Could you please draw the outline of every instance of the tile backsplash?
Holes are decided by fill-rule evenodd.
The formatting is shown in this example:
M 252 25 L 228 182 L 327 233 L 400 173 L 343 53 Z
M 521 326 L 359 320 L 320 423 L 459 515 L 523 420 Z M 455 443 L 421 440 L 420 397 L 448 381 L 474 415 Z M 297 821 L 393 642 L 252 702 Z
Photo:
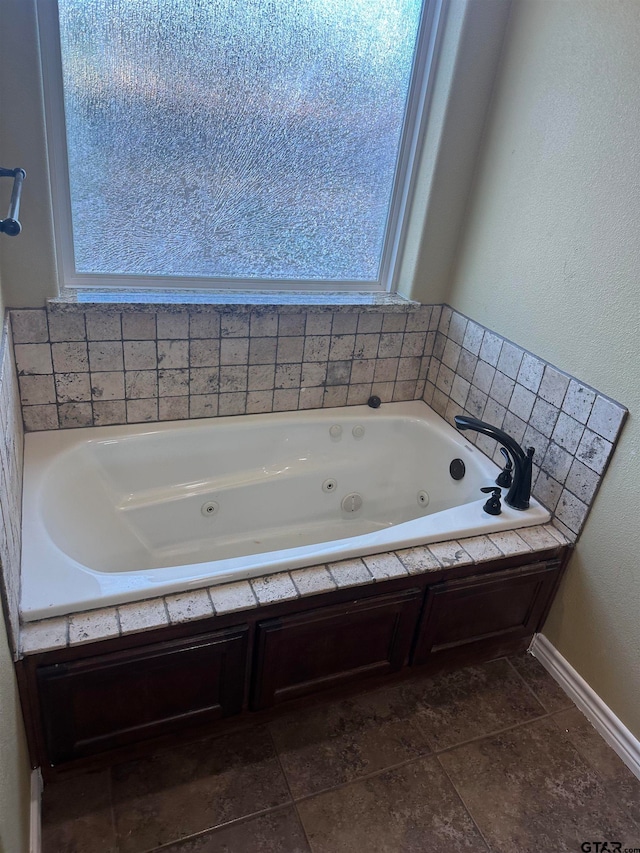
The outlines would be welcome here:
M 2 519 L 0 534 L 0 588 L 6 623 L 12 645 L 12 651 L 16 654 L 19 618 L 22 481 L 23 431 L 17 380 L 13 361 L 9 323 L 5 319 L 0 344 L 0 511 Z
M 447 306 L 408 305 L 308 307 L 231 305 L 221 309 L 209 306 L 104 305 L 97 308 L 64 303 L 43 308 L 10 311 L 24 426 L 27 431 L 183 419 L 363 404 L 373 393 L 384 402 L 423 399 L 447 421 L 464 412 L 502 428 L 520 443 L 535 448 L 533 495 L 555 514 L 555 524 L 572 540 L 580 533 L 627 414 L 625 407 Z M 495 440 L 468 431 L 465 437 L 499 464 L 503 463 Z
M 115 310 L 108 306 L 92 311 L 75 306 L 62 308 L 13 310 L 11 316 L 25 430 L 37 430 L 145 422 L 362 404 L 374 393 L 384 402 L 422 399 L 439 313 L 430 306 L 391 307 L 374 310 L 340 308 L 334 312 L 313 308 L 296 312 L 237 305 L 224 310 Z
M 571 539 L 575 539 L 582 529 L 621 431 L 627 412 L 623 406 L 576 379 L 448 307 L 442 306 L 423 399 L 439 414 L 452 423 L 455 415 L 464 413 L 488 422 L 502 429 L 524 446 L 534 446 L 533 495 L 555 515 L 554 523 Z M 504 464 L 496 440 L 468 431 L 464 436 L 500 465 Z

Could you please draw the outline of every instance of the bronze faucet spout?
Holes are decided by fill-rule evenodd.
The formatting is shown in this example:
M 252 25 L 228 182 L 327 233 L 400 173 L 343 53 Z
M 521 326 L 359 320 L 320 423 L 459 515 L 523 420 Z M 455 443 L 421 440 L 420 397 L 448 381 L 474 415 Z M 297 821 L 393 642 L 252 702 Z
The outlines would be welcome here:
M 470 429 L 494 439 L 505 448 L 513 460 L 514 468 L 513 482 L 505 498 L 505 502 L 510 506 L 516 509 L 523 510 L 529 508 L 531 491 L 532 465 L 532 459 L 536 450 L 531 446 L 525 451 L 514 439 L 502 430 L 490 424 L 469 416 L 459 415 L 454 417 L 456 427 L 460 430 Z

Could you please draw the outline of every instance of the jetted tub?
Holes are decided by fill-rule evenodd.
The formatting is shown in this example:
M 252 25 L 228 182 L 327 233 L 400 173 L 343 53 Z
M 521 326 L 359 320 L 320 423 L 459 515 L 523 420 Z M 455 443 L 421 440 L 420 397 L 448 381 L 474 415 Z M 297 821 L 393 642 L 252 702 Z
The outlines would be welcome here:
M 421 401 L 384 405 L 376 410 L 364 406 L 189 421 L 29 433 L 26 437 L 24 482 L 22 614 L 27 621 L 275 572 L 443 540 L 544 523 L 550 514 L 534 500 L 529 511 L 515 511 L 504 504 L 501 516 L 486 515 L 481 487 L 493 484 L 500 469 Z M 464 460 L 466 475 L 454 481 L 448 467 L 455 458 Z

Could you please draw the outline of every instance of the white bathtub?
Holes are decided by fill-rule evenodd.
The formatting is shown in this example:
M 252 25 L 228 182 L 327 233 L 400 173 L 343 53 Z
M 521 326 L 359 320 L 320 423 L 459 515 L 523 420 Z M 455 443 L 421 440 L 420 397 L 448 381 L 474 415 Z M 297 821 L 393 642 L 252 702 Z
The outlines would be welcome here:
M 493 484 L 499 469 L 423 402 L 386 404 L 376 410 L 365 406 L 153 424 L 31 433 L 26 436 L 24 484 L 22 614 L 26 621 L 274 572 L 433 542 L 547 522 L 550 514 L 535 501 L 524 513 L 504 506 L 501 516 L 486 515 L 480 487 Z M 448 468 L 454 457 L 464 460 L 467 475 L 456 482 Z

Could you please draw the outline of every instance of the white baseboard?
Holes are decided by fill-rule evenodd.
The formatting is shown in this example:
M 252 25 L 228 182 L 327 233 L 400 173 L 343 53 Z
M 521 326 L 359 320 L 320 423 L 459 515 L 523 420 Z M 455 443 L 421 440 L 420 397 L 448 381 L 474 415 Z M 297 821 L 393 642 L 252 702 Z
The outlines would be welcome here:
M 41 839 L 41 805 L 43 784 L 42 783 L 42 777 L 39 769 L 36 769 L 31 772 L 30 815 L 30 830 L 29 853 L 41 853 L 42 848 Z
M 544 635 L 538 633 L 534 637 L 529 650 L 539 661 L 584 714 L 596 729 L 634 774 L 640 779 L 640 740 L 633 735 L 613 712 Z

